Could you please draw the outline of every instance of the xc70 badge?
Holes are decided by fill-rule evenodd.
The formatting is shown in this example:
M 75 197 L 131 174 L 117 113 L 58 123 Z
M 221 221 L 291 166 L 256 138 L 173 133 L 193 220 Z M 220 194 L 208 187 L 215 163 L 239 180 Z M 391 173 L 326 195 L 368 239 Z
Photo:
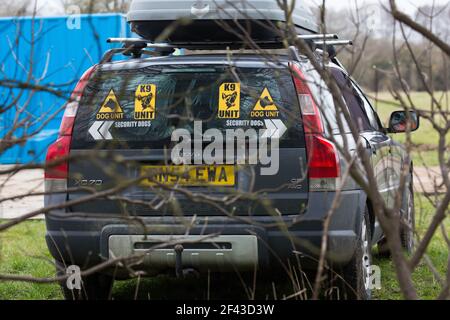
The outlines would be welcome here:
M 89 180 L 86 179 L 82 180 L 74 180 L 75 186 L 101 186 L 103 184 L 103 180 L 98 180 L 100 179 L 94 180 Z

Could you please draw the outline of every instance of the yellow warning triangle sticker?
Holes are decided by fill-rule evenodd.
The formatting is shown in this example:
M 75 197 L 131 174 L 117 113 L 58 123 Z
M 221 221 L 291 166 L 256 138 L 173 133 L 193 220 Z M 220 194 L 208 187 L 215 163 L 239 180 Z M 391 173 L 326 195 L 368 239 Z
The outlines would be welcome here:
M 266 86 L 264 89 L 253 110 L 256 111 L 278 111 L 278 109 L 273 100 L 272 96 L 271 96 L 269 91 Z
M 108 95 L 105 99 L 99 111 L 97 112 L 102 113 L 123 113 L 123 111 L 119 103 L 116 95 L 113 89 L 111 89 Z

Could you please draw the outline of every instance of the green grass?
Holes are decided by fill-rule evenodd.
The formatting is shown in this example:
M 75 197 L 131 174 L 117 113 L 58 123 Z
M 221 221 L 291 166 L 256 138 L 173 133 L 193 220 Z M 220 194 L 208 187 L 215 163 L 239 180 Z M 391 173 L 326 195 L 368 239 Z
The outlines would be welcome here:
M 160 276 L 152 279 L 117 281 L 114 288 L 113 299 L 133 299 L 139 282 L 138 299 L 206 299 L 209 295 L 210 299 L 219 299 L 234 298 L 247 299 L 247 294 L 238 280 L 230 282 L 228 278 L 209 283 L 206 276 L 199 279 L 189 279 L 181 281 L 167 276 Z M 0 274 L 30 275 L 38 277 L 51 277 L 54 273 L 54 268 L 44 240 L 45 224 L 41 221 L 28 221 L 1 234 L 0 239 Z M 57 284 L 37 284 L 18 282 L 0 281 L 0 299 L 63 299 Z M 377 257 L 375 253 L 375 263 L 381 267 L 382 273 L 382 289 L 374 292 L 374 299 L 402 299 L 391 260 Z M 413 275 L 420 297 L 426 299 L 432 299 L 439 294 L 440 287 L 426 264 L 423 261 Z M 445 275 L 448 256 L 448 250 L 441 234 L 439 232 L 434 238 L 428 251 L 430 257 L 439 273 L 443 276 Z M 422 196 L 416 195 L 416 216 L 418 232 L 423 233 L 431 218 L 434 211 L 432 205 Z M 264 283 L 258 290 L 257 298 L 263 299 L 275 297 L 271 283 Z M 291 284 L 284 282 L 277 286 L 276 293 L 278 298 L 292 293 Z M 450 230 L 450 224 L 447 218 L 446 225 L 446 231 Z
M 396 280 L 394 267 L 390 259 L 375 256 L 374 263 L 380 266 L 382 273 L 382 290 L 375 290 L 374 299 L 403 299 Z M 441 287 L 439 283 L 423 259 L 413 275 L 413 279 L 419 295 L 420 299 L 431 299 L 435 298 L 440 294 Z M 449 252 L 448 248 L 444 240 L 441 230 L 439 229 L 428 248 L 427 253 L 432 263 L 444 281 L 447 268 L 447 264 Z M 416 195 L 416 229 L 419 234 L 423 234 L 428 226 L 434 213 L 433 205 L 423 197 Z M 444 222 L 445 229 L 448 235 L 450 228 L 450 222 L 448 218 Z
M 41 221 L 28 221 L 0 234 L 0 274 L 27 275 L 31 275 L 37 277 L 53 277 L 55 271 L 51 257 L 47 249 L 44 237 L 45 233 L 45 223 Z M 39 284 L 19 282 L 4 282 L 0 281 L 0 300 L 7 299 L 60 299 L 63 297 L 55 284 Z
M 416 166 L 435 166 L 439 165 L 437 153 L 437 148 L 439 135 L 438 134 L 429 121 L 422 118 L 421 120 L 420 127 L 417 131 L 411 134 L 411 141 L 418 146 L 412 153 L 413 160 Z M 390 94 L 386 92 L 378 94 L 379 103 L 378 101 L 377 110 L 383 125 L 387 126 L 391 112 L 399 110 L 404 110 L 399 106 L 399 102 L 394 100 Z M 415 102 L 415 107 L 419 110 L 431 110 L 431 105 L 432 105 L 430 96 L 424 92 L 411 92 L 411 99 Z M 442 92 L 437 92 L 435 95 L 437 99 L 444 107 L 446 111 L 450 111 L 450 107 L 446 99 L 446 95 Z M 406 134 L 396 134 L 391 136 L 396 140 L 403 143 L 406 139 Z M 372 100 L 374 108 L 377 105 Z M 368 94 L 373 97 L 375 94 Z M 447 138 L 450 138 L 450 133 Z

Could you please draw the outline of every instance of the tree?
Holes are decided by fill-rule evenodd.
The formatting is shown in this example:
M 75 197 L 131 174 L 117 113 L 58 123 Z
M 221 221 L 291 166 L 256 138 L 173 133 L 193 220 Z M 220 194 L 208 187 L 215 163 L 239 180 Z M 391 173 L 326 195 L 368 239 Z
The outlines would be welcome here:
M 320 21 L 324 31 L 339 32 L 354 39 L 358 44 L 355 48 L 342 51 L 343 59 L 351 74 L 370 88 L 373 80 L 372 65 L 377 66 L 382 74 L 383 87 L 389 90 L 395 100 L 395 107 L 401 110 L 417 112 L 427 124 L 433 128 L 438 140 L 436 150 L 439 164 L 437 168 L 442 181 L 434 186 L 432 194 L 423 196 L 433 209 L 431 221 L 424 226 L 425 232 L 419 234 L 413 223 L 402 216 L 402 204 L 406 193 L 410 195 L 412 190 L 408 190 L 407 178 L 413 170 L 409 156 L 402 160 L 402 170 L 396 173 L 399 177 L 399 185 L 389 186 L 395 190 L 395 197 L 388 204 L 379 191 L 377 178 L 367 152 L 367 141 L 362 139 L 343 99 L 341 88 L 325 66 L 329 58 L 301 39 L 290 29 L 285 30 L 287 35 L 286 40 L 310 60 L 311 66 L 321 77 L 314 84 L 332 94 L 339 124 L 338 129 L 343 141 L 337 140 L 334 134 L 324 137 L 334 144 L 340 152 L 340 159 L 346 168 L 341 180 L 351 179 L 366 192 L 372 215 L 378 219 L 386 237 L 386 245 L 390 252 L 398 282 L 404 298 L 415 299 L 419 297 L 413 275 L 421 261 L 428 266 L 437 280 L 441 291 L 435 298 L 450 299 L 450 274 L 448 265 L 445 274 L 439 273 L 426 255 L 433 237 L 439 234 L 445 239 L 447 256 L 450 249 L 450 242 L 444 221 L 448 218 L 448 210 L 450 203 L 450 159 L 448 155 L 450 126 L 448 104 L 436 90 L 437 84 L 429 79 L 447 79 L 449 50 L 445 34 L 437 34 L 429 27 L 398 10 L 395 1 L 391 0 L 389 13 L 392 18 L 390 38 L 383 38 L 387 33 L 381 32 L 383 36 L 373 37 L 366 22 L 371 13 L 357 8 L 348 20 L 336 19 L 342 13 L 324 13 L 325 8 L 318 9 L 321 17 L 329 17 Z M 41 214 L 51 215 L 55 209 L 60 209 L 100 199 L 119 202 L 122 209 L 137 204 L 156 211 L 163 206 L 173 206 L 177 216 L 183 217 L 184 211 L 174 200 L 173 193 L 182 193 L 186 199 L 212 206 L 225 215 L 242 223 L 242 218 L 233 214 L 238 200 L 251 200 L 279 216 L 281 212 L 269 202 L 263 202 L 261 194 L 229 188 L 227 196 L 216 197 L 208 193 L 196 192 L 182 186 L 161 186 L 155 178 L 158 172 L 138 178 L 125 177 L 117 180 L 118 166 L 131 168 L 137 172 L 141 169 L 141 163 L 99 152 L 95 149 L 77 156 L 68 155 L 46 164 L 22 164 L 0 169 L 0 175 L 9 178 L 18 172 L 31 168 L 52 168 L 68 160 L 84 160 L 97 169 L 98 161 L 106 159 L 98 169 L 109 175 L 115 183 L 101 190 L 87 186 L 74 187 L 76 192 L 84 192 L 82 197 L 65 201 L 52 207 L 46 206 L 33 210 L 16 219 L 0 223 L 0 233 L 31 218 Z M 286 273 L 293 284 L 289 297 L 299 298 L 318 298 L 326 272 L 335 273 L 332 265 L 327 264 L 326 259 L 330 221 L 339 203 L 343 188 L 338 188 L 333 195 L 333 203 L 323 220 L 323 236 L 319 248 L 318 266 L 312 281 L 299 281 L 297 277 L 303 277 L 303 271 L 300 264 L 286 266 Z M 19 95 L 25 92 L 45 92 L 57 95 L 65 95 L 71 108 L 78 100 L 57 90 L 57 84 L 43 85 L 31 76 L 25 82 L 14 79 L 0 79 L 0 86 L 8 89 Z M 128 256 L 113 258 L 83 271 L 83 276 L 89 276 L 101 269 L 114 266 L 125 266 L 130 275 L 139 277 L 145 274 L 138 263 L 148 251 Z M 0 154 L 27 141 L 30 137 L 39 133 L 39 129 L 20 135 L 16 134 L 17 129 L 25 127 L 25 123 L 18 117 L 6 127 L 6 133 L 0 142 Z M 74 1 L 66 1 L 65 6 L 78 5 L 86 13 L 126 10 L 127 3 L 120 1 Z M 158 189 L 158 196 L 151 200 L 128 197 L 124 191 L 141 183 L 144 178 L 154 183 Z M 38 278 L 15 273 L 0 275 L 0 280 L 22 281 L 43 283 L 64 281 L 69 275 L 61 274 L 54 278 Z M 430 110 L 421 108 L 411 96 L 411 87 L 423 89 L 435 107 Z M 412 249 L 411 255 L 404 254 L 400 229 L 414 232 L 417 244 Z M 259 53 L 262 49 L 249 38 L 246 32 L 240 33 L 222 21 L 218 21 L 225 31 L 236 34 L 248 46 Z M 17 112 L 26 114 L 27 101 L 21 105 L 12 93 L 11 98 L 0 108 L 0 113 L 7 109 L 15 108 Z M 145 219 L 138 215 L 131 215 L 124 209 L 120 218 L 126 223 L 135 226 L 145 226 Z M 411 137 L 411 128 L 406 126 L 405 146 L 410 153 L 418 149 Z M 263 52 L 267 63 L 285 65 L 278 55 Z M 410 32 L 419 34 L 431 45 L 424 51 L 423 42 L 411 41 Z M 38 194 L 32 193 L 0 198 L 0 203 Z M 181 239 L 153 246 L 148 250 L 180 244 Z M 248 298 L 254 298 L 254 287 L 244 285 Z M 356 143 L 354 149 L 345 148 L 348 139 Z M 432 61 L 441 58 L 443 64 L 429 65 L 430 56 Z M 192 104 L 192 99 L 182 98 L 177 103 Z M 249 214 L 244 223 L 257 225 Z M 286 223 L 281 223 L 280 232 L 288 229 Z M 187 121 L 184 115 L 174 114 L 170 115 Z M 46 115 L 40 122 L 48 121 L 52 115 Z M 329 26 L 326 22 L 338 20 L 340 24 L 334 23 Z M 427 11 L 428 17 L 434 17 L 433 11 Z M 189 228 L 193 223 L 195 217 L 187 222 Z M 317 107 L 321 108 L 323 104 L 316 100 Z M 291 75 L 291 69 L 281 69 Z M 215 236 L 206 233 L 205 238 Z M 293 242 L 299 239 L 290 236 Z M 56 193 L 67 192 L 59 189 Z M 69 217 L 69 212 L 61 218 Z
M 80 7 L 82 13 L 109 13 L 111 12 L 126 13 L 130 4 L 131 0 L 94 0 L 96 1 L 90 0 L 63 0 L 66 8 L 74 5 Z

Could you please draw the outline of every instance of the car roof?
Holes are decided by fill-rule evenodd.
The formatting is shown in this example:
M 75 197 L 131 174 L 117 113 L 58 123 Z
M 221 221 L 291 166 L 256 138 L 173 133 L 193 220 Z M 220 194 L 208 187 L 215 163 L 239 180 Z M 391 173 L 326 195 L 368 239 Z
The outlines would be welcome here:
M 232 54 L 232 55 L 224 53 L 204 53 L 200 54 L 194 53 L 196 54 L 176 55 L 163 56 L 147 58 L 130 59 L 110 62 L 101 65 L 100 68 L 103 71 L 114 71 L 128 69 L 138 69 L 151 66 L 164 65 L 172 65 L 176 64 L 185 65 L 200 65 L 228 65 L 238 67 L 262 67 L 279 68 L 286 67 L 290 60 L 288 54 L 276 54 L 268 56 L 253 53 L 245 54 Z

